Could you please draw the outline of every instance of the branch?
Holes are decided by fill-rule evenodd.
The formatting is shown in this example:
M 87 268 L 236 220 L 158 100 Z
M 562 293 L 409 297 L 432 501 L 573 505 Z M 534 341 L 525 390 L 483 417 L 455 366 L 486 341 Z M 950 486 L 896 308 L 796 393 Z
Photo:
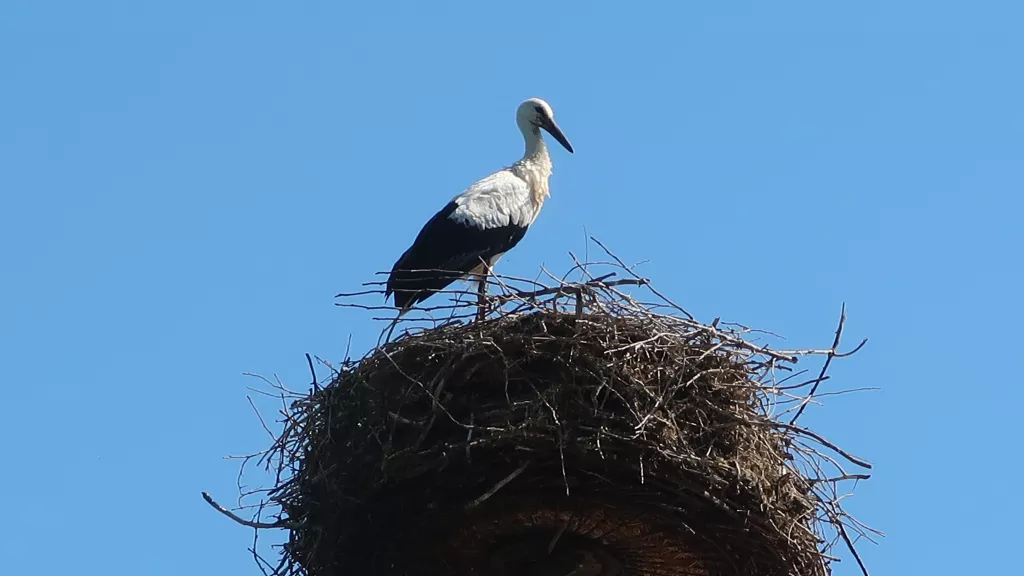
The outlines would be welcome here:
M 493 487 L 485 493 L 476 499 L 468 503 L 465 507 L 468 510 L 474 508 L 484 502 L 526 470 L 530 463 L 531 462 L 527 461 L 517 469 L 500 481 Z
M 808 394 L 801 403 L 796 413 L 790 421 L 790 424 L 794 424 L 801 415 L 806 407 L 813 397 L 819 385 L 824 381 L 826 373 L 833 358 L 848 356 L 853 354 L 860 350 L 867 342 L 866 338 L 852 351 L 842 354 L 837 351 L 843 331 L 846 319 L 845 308 L 845 301 L 841 310 L 841 315 L 832 347 L 827 353 L 827 357 L 817 378 Z
M 317 377 L 310 354 L 306 352 L 305 356 L 307 360 L 312 379 L 312 387 L 314 392 L 319 392 L 320 388 Z
M 556 294 L 580 294 L 594 288 L 609 288 L 623 285 L 642 286 L 649 286 L 649 281 L 643 278 L 629 279 L 622 279 L 606 282 L 605 279 L 612 277 L 616 273 L 611 273 L 584 283 L 575 283 L 551 287 L 533 291 L 519 291 L 510 295 L 500 295 L 495 298 L 504 301 L 515 299 L 527 299 Z
M 848 534 L 841 518 L 836 520 L 836 525 L 841 536 L 848 548 L 848 549 L 854 557 L 860 568 L 864 576 L 870 576 L 868 571 L 858 552 L 857 551 L 855 546 Z
M 854 464 L 870 470 L 873 466 L 867 461 L 854 456 L 844 451 L 834 444 L 825 439 L 819 435 L 805 428 L 794 425 L 781 422 L 775 422 L 770 425 L 772 425 L 803 434 L 815 440 L 824 446 L 832 450 Z
M 272 523 L 268 523 L 256 522 L 243 519 L 219 504 L 205 491 L 201 493 L 205 501 L 213 508 L 239 524 L 256 529 L 272 529 L 281 528 L 296 529 L 300 526 L 295 523 L 282 520 Z
M 871 478 L 871 476 L 867 474 L 845 474 L 838 477 L 814 479 L 808 479 L 813 483 L 835 483 L 843 481 L 856 480 L 867 480 Z
M 594 242 L 611 258 L 621 267 L 636 278 L 642 279 L 633 272 L 631 267 L 627 266 L 624 262 L 610 251 L 607 247 L 594 237 L 592 236 L 589 238 Z M 695 319 L 690 313 L 662 294 L 648 284 L 648 288 L 658 297 L 673 308 L 682 313 L 691 320 Z

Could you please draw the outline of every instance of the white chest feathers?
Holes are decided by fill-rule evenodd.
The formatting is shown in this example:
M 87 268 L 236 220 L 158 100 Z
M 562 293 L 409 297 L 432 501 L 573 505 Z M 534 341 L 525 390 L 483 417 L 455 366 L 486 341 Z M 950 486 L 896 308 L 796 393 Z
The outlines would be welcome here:
M 511 226 L 525 228 L 531 225 L 537 217 L 544 202 L 549 195 L 548 180 L 550 173 L 550 162 L 547 167 L 535 166 L 525 162 L 520 162 L 511 167 L 493 174 L 481 180 L 453 199 L 456 207 L 449 218 L 464 225 L 482 230 Z

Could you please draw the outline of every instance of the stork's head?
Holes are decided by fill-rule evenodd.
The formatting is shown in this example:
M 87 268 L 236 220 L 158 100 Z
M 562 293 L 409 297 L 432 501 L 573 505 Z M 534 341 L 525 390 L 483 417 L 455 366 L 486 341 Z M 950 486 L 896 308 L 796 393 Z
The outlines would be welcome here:
M 574 152 L 572 147 L 555 122 L 553 110 L 547 102 L 538 98 L 532 98 L 522 102 L 517 111 L 517 122 L 524 135 L 539 133 L 538 129 L 543 129 L 547 132 L 572 154 Z

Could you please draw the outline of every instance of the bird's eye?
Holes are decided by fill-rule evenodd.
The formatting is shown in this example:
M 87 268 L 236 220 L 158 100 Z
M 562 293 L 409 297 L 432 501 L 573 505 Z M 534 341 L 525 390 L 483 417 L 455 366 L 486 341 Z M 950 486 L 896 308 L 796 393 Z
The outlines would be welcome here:
M 539 106 L 535 106 L 535 111 L 536 111 L 538 115 L 544 116 L 545 115 L 543 109 Z

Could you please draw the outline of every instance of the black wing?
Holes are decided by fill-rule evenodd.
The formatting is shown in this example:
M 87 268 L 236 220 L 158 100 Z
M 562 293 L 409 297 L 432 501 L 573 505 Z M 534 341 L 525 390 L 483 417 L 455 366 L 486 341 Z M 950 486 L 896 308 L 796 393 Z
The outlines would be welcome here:
M 519 225 L 508 225 L 496 228 L 481 229 L 468 226 L 448 218 L 458 207 L 454 200 L 432 217 L 422 229 L 412 245 L 395 263 L 387 283 L 386 298 L 393 293 L 395 306 L 400 309 L 405 309 L 425 300 L 434 292 L 441 290 L 470 272 L 483 261 L 487 262 L 493 257 L 508 251 L 517 244 L 525 235 L 527 228 Z

